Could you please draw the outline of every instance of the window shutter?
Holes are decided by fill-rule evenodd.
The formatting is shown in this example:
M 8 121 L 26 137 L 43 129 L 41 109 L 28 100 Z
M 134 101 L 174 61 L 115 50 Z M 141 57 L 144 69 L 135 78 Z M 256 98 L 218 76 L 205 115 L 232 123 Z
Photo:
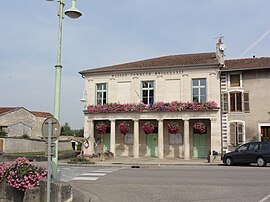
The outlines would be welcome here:
M 228 112 L 228 94 L 227 93 L 223 93 L 222 96 L 222 108 L 223 112 Z
M 230 123 L 230 144 L 234 146 L 236 145 L 236 123 Z
M 249 93 L 245 92 L 243 94 L 243 99 L 244 111 L 245 113 L 250 112 L 249 105 Z
M 237 133 L 238 137 L 237 138 L 238 142 L 236 143 L 241 144 L 243 143 L 243 124 L 242 123 L 238 123 L 237 126 Z

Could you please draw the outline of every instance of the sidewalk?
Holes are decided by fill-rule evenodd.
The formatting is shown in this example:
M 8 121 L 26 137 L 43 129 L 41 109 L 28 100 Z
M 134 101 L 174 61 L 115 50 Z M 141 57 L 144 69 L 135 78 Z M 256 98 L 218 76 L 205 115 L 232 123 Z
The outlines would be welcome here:
M 94 164 L 67 164 L 67 161 L 63 161 L 58 162 L 58 165 L 64 165 L 85 166 L 107 166 L 124 167 L 128 167 L 130 166 L 135 167 L 140 166 L 138 167 L 159 166 L 216 166 L 221 165 L 223 164 L 221 160 L 215 159 L 210 163 L 208 163 L 207 159 L 196 159 L 186 160 L 179 158 L 167 158 L 161 159 L 153 157 L 142 157 L 138 158 L 128 157 L 115 157 L 103 161 L 99 159 L 93 160 Z

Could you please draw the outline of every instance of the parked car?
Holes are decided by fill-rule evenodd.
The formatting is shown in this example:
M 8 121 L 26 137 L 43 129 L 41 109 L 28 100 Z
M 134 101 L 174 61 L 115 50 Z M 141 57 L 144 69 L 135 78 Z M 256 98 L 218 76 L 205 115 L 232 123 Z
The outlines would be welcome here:
M 244 164 L 257 163 L 257 165 L 261 167 L 266 166 L 267 163 L 270 163 L 270 141 L 266 141 L 268 142 L 252 142 L 244 144 L 238 147 L 235 151 L 231 152 L 225 154 L 223 158 L 223 163 L 229 166 L 233 165 L 234 164 Z

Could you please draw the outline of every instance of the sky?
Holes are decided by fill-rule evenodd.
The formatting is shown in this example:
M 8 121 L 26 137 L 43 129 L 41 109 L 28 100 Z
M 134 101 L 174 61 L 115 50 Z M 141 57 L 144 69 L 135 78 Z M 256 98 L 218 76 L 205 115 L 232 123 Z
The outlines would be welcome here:
M 264 0 L 181 0 L 77 0 L 76 7 L 82 12 L 82 16 L 76 20 L 65 17 L 63 21 L 62 62 L 63 67 L 62 71 L 60 121 L 61 125 L 68 123 L 72 129 L 79 129 L 83 127 L 83 104 L 79 101 L 82 97 L 84 88 L 84 81 L 78 72 L 83 70 L 128 62 L 169 55 L 209 52 L 214 52 L 218 37 L 223 36 L 227 48 L 225 54 L 227 59 L 253 57 L 270 57 L 270 0 Z M 54 112 L 54 96 L 55 68 L 57 57 L 58 18 L 57 13 L 58 5 L 57 0 L 52 1 L 40 0 L 19 0 L 15 1 L 1 0 L 0 25 L 0 85 L 1 89 L 0 100 L 0 107 L 24 107 L 31 111 Z M 65 9 L 71 8 L 71 0 L 65 0 Z

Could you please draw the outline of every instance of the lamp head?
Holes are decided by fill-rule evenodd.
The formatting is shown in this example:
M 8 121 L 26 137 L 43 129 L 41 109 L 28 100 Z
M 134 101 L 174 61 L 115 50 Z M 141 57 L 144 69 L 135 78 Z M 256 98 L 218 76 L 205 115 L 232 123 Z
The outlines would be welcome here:
M 65 15 L 66 15 L 71 18 L 74 19 L 78 18 L 83 14 L 76 8 L 75 3 L 76 5 L 76 0 L 72 0 L 72 4 L 71 8 L 65 11 Z
M 79 18 L 82 14 L 78 9 L 74 8 L 71 8 L 65 11 L 65 15 L 66 15 L 71 18 L 74 19 Z

